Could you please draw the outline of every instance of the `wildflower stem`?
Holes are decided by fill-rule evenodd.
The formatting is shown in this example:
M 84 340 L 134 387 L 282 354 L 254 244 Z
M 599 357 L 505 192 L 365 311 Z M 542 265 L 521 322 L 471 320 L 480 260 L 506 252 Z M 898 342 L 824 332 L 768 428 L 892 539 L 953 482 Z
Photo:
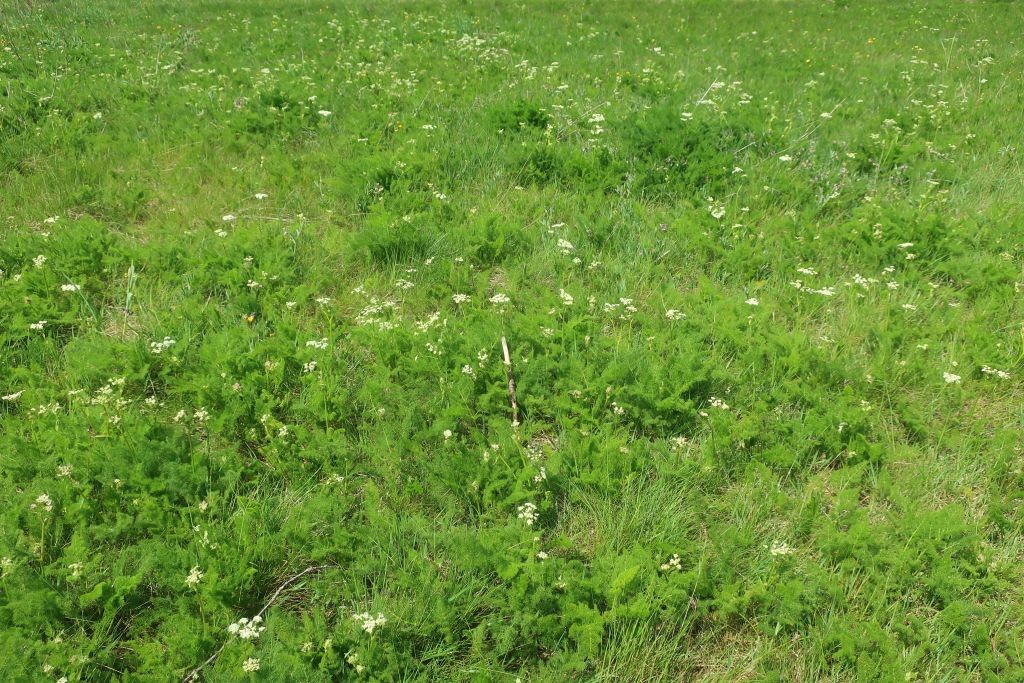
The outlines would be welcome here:
M 506 338 L 502 335 L 501 342 L 504 362 L 508 380 L 508 389 L 511 405 L 513 421 L 512 423 L 514 427 L 520 425 L 520 415 L 516 393 L 516 386 L 512 371 L 511 360 Z

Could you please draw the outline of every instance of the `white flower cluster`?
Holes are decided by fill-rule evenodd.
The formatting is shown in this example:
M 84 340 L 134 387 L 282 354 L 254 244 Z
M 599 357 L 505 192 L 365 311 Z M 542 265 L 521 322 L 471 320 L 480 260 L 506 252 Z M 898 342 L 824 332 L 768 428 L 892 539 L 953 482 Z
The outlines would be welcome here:
M 390 315 L 388 312 L 397 309 L 399 305 L 395 302 L 390 300 L 379 301 L 376 297 L 372 297 L 367 306 L 363 308 L 355 318 L 355 322 L 361 326 L 365 326 L 376 325 L 379 330 L 384 331 L 394 329 L 398 324 L 386 317 Z
M 367 612 L 353 614 L 353 619 L 357 621 L 362 629 L 367 633 L 372 634 L 378 628 L 387 623 L 386 617 L 381 612 L 375 616 Z
M 311 348 L 322 350 L 327 349 L 328 345 L 328 340 L 326 337 L 318 340 L 312 340 L 306 341 L 305 346 Z
M 716 397 L 712 396 L 709 399 L 709 405 L 716 408 L 727 411 L 730 410 L 729 405 L 722 400 Z
M 713 198 L 709 197 L 708 199 L 709 203 L 708 210 L 715 219 L 722 219 L 726 213 L 725 205 L 720 202 L 714 200 Z
M 777 541 L 773 541 L 769 549 L 772 556 L 783 556 L 792 554 L 795 550 L 783 542 Z
M 517 507 L 517 518 L 524 520 L 528 526 L 532 526 L 536 522 L 539 517 L 537 510 L 537 506 L 531 502 L 527 502 Z
M 48 494 L 44 493 L 38 496 L 33 504 L 30 505 L 30 509 L 34 510 L 38 508 L 43 508 L 47 512 L 51 512 L 53 508 L 53 502 L 51 497 Z
M 359 661 L 359 654 L 356 652 L 350 650 L 346 652 L 345 661 L 356 670 L 357 674 L 362 672 L 366 669 Z
M 996 369 L 986 365 L 982 365 L 981 370 L 983 373 L 995 376 L 1001 379 L 1010 379 L 1011 375 L 1007 372 L 1002 370 Z
M 682 571 L 682 566 L 681 557 L 677 554 L 673 554 L 668 560 L 668 561 L 660 565 L 660 570 L 665 572 L 670 571 Z
M 818 289 L 813 288 L 806 285 L 800 280 L 795 280 L 789 284 L 800 291 L 813 294 L 817 294 L 822 296 L 831 297 L 835 295 L 834 287 L 830 286 Z
M 198 566 L 194 566 L 186 578 L 185 583 L 188 587 L 193 588 L 198 585 L 204 574 Z
M 244 617 L 233 623 L 227 629 L 229 633 L 243 640 L 256 640 L 265 629 L 262 625 L 262 617 L 256 616 L 250 619 Z
M 156 355 L 159 355 L 177 343 L 174 339 L 165 336 L 163 340 L 151 342 L 149 346 L 150 352 Z

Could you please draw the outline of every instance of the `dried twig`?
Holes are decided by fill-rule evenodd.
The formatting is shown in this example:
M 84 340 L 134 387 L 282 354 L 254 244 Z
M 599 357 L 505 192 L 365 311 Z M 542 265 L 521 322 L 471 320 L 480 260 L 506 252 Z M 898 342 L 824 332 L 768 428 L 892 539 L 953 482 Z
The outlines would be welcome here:
M 321 565 L 319 566 L 312 566 L 293 576 L 282 583 L 263 607 L 255 616 L 262 617 L 263 615 L 276 600 L 284 589 L 302 577 L 308 574 L 321 571 L 331 565 Z M 225 641 L 210 657 L 182 678 L 183 683 L 196 680 L 200 671 L 205 667 L 213 663 L 225 648 L 228 641 Z
M 512 424 L 513 427 L 518 427 L 520 423 L 520 414 L 516 394 L 516 386 L 512 371 L 511 359 L 506 339 L 503 335 L 501 340 L 504 362 L 506 369 L 508 381 L 508 390 L 510 398 L 513 419 Z

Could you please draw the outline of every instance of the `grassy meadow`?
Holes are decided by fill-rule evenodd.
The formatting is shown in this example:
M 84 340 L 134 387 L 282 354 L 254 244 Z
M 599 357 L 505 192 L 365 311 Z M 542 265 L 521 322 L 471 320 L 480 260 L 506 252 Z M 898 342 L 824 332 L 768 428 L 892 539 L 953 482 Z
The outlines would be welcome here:
M 1024 681 L 1024 5 L 1017 2 L 573 1 L 0 0 L 0 681 L 690 681 Z

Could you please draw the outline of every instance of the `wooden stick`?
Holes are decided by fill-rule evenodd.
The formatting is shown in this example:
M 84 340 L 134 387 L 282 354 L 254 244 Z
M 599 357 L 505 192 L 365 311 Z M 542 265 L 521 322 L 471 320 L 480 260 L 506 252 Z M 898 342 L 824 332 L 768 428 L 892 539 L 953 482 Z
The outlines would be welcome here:
M 512 426 L 517 428 L 520 424 L 520 414 L 516 394 L 516 386 L 512 371 L 511 359 L 506 339 L 503 335 L 501 340 L 504 362 L 506 367 L 508 382 L 508 390 L 510 398 L 513 419 Z
M 254 616 L 261 617 L 276 600 L 283 590 L 288 586 L 307 574 L 320 571 L 331 565 L 322 565 L 320 566 L 312 566 L 293 576 L 281 584 L 260 611 Z M 225 641 L 218 650 L 213 653 L 209 658 L 195 668 L 182 679 L 183 683 L 195 680 L 202 669 L 214 662 L 225 648 L 228 641 Z

